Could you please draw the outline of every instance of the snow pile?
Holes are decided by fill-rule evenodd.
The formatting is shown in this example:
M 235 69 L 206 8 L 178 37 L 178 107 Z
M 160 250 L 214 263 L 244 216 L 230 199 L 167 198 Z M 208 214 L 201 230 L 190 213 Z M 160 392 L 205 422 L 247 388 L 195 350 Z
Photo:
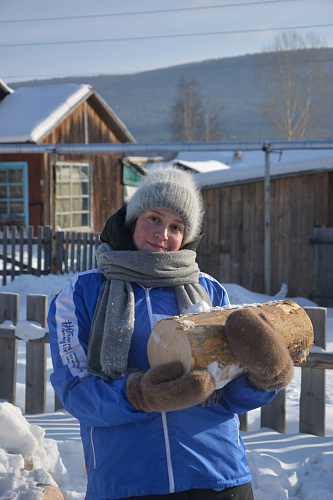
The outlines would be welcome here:
M 28 424 L 20 409 L 6 402 L 0 402 L 0 498 L 14 499 L 23 497 L 32 500 L 42 498 L 43 485 L 56 485 L 68 491 L 66 498 L 81 498 L 82 496 L 76 492 L 71 493 L 69 484 L 80 491 L 80 485 L 84 484 L 85 476 L 82 453 L 82 448 L 79 442 L 68 444 L 45 438 L 45 430 L 40 426 Z M 67 456 L 63 461 L 62 454 Z M 71 470 L 71 478 L 69 478 L 69 470 Z M 71 459 L 78 456 L 76 460 Z

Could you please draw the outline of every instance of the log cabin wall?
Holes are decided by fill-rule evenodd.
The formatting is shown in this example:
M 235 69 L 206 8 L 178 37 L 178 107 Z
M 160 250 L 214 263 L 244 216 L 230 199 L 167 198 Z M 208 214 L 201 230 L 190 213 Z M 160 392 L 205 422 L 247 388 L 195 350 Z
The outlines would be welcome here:
M 204 235 L 197 251 L 199 265 L 202 271 L 207 272 L 223 283 L 236 283 L 258 293 L 264 293 L 264 181 L 253 182 L 217 187 L 202 190 L 205 206 Z M 311 241 L 315 227 L 333 227 L 333 172 L 320 172 L 318 173 L 272 179 L 270 192 L 271 200 L 271 295 L 276 294 L 284 282 L 288 284 L 288 296 L 297 296 L 310 297 L 313 289 L 313 247 Z

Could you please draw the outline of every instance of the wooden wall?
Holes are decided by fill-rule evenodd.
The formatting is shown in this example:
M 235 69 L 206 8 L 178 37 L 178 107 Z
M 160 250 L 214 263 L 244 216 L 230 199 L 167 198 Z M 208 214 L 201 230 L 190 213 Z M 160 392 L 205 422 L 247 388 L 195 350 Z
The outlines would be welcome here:
M 122 155 L 100 154 L 69 154 L 57 156 L 57 161 L 71 161 L 86 162 L 90 164 L 92 169 L 92 175 L 91 179 L 92 191 L 93 231 L 101 231 L 106 221 L 122 204 L 123 189 L 122 182 Z M 42 142 L 50 144 L 54 143 L 59 144 L 85 143 L 85 103 L 83 103 L 75 110 L 50 134 Z M 120 142 L 113 131 L 108 127 L 88 101 L 87 105 L 88 143 L 116 143 Z M 44 155 L 45 199 L 50 201 L 51 155 Z M 50 204 L 45 201 L 45 214 L 46 224 L 51 224 L 51 211 Z
M 264 293 L 264 181 L 206 189 L 202 191 L 206 208 L 204 224 L 204 237 L 198 248 L 198 262 L 201 270 L 207 272 L 223 283 L 236 283 L 256 292 Z M 313 247 L 311 243 L 315 226 L 326 227 L 333 226 L 333 171 L 314 174 L 293 176 L 271 180 L 271 294 L 277 293 L 283 283 L 288 283 L 288 296 L 297 296 L 310 297 L 313 289 Z

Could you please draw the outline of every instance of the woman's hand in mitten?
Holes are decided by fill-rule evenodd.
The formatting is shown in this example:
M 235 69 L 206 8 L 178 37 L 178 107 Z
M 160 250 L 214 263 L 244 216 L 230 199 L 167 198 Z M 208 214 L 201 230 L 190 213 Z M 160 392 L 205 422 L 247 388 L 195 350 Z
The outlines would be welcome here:
M 293 374 L 293 363 L 287 347 L 284 342 L 282 337 L 263 314 L 258 315 L 249 308 L 245 308 L 234 311 L 230 314 L 226 321 L 225 328 L 225 333 L 231 348 L 233 352 L 241 364 L 245 366 L 249 372 L 249 377 L 252 383 L 260 389 L 272 391 L 282 389 L 288 385 L 292 378 Z
M 173 361 L 152 368 L 145 373 L 137 372 L 133 373 L 128 377 L 126 385 L 127 395 L 129 402 L 140 411 L 149 412 L 164 412 L 178 410 L 190 407 L 202 403 L 211 395 L 215 388 L 215 381 L 212 375 L 206 370 L 185 373 L 183 364 L 179 361 Z

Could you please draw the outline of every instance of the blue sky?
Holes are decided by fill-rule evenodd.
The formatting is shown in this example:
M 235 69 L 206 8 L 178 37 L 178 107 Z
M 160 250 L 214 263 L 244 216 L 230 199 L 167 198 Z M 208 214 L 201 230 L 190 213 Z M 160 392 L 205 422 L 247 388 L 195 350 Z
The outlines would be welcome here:
M 242 55 L 261 52 L 283 29 L 295 28 L 302 34 L 313 32 L 325 41 L 328 47 L 333 47 L 333 0 L 266 0 L 262 1 L 242 0 L 45 0 L 0 0 L 0 76 L 5 82 L 66 76 L 82 76 L 104 74 L 127 74 L 209 59 Z

